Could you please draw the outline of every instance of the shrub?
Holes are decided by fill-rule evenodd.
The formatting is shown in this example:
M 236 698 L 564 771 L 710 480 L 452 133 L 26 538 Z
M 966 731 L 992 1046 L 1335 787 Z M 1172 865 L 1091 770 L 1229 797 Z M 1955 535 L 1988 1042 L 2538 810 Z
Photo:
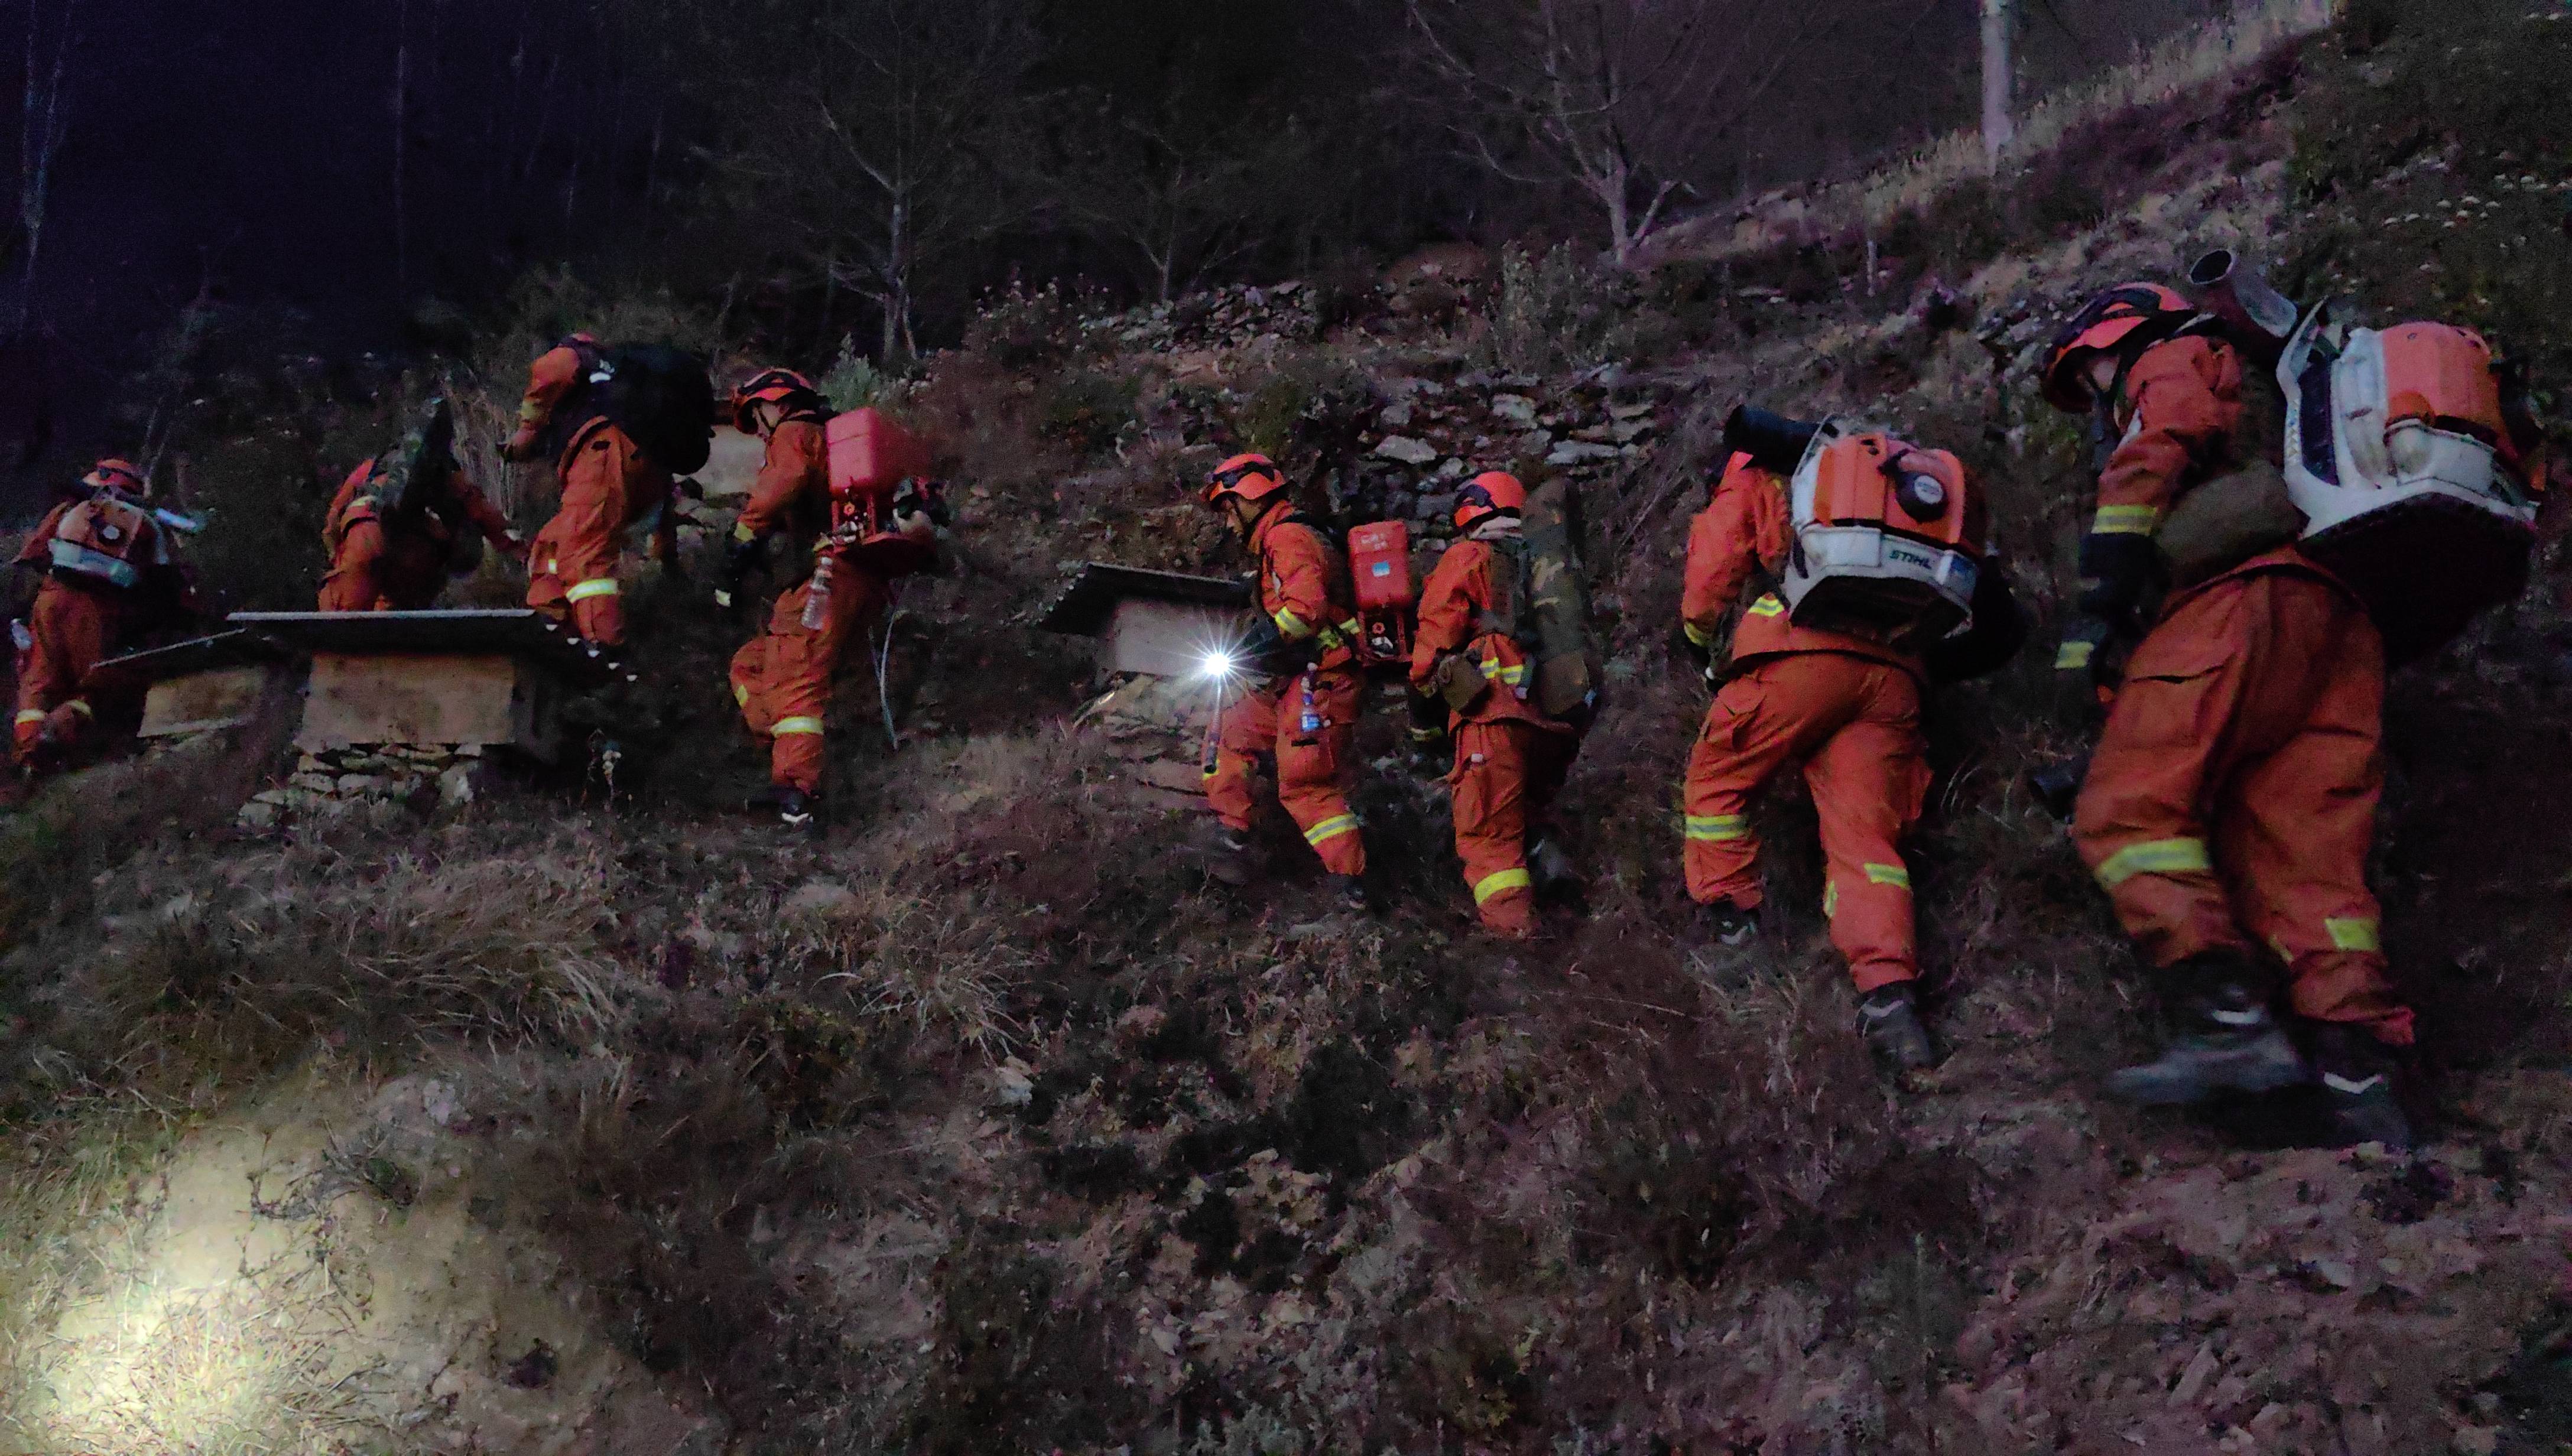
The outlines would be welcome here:
M 1491 305 L 1490 326 L 1480 343 L 1485 364 L 1510 372 L 1542 374 L 1565 368 L 1587 368 L 1634 353 L 1637 294 L 1630 276 L 1601 268 L 1567 245 L 1538 256 L 1515 244 L 1503 249 L 1497 292 Z
M 964 332 L 964 347 L 1006 369 L 1029 370 L 1062 363 L 1075 353 L 1081 342 L 1080 318 L 1074 304 L 1053 281 L 1033 290 L 1013 281 L 1005 291 L 988 298 Z
M 1096 370 L 1078 369 L 1061 374 L 1044 392 L 1038 419 L 1038 432 L 1042 437 L 1066 445 L 1084 456 L 1094 456 L 1112 449 L 1136 421 L 1137 383 L 1131 378 Z
M 1304 355 L 1291 360 L 1256 387 L 1235 416 L 1236 433 L 1244 446 L 1282 460 L 1298 451 L 1317 450 L 1326 454 L 1352 446 L 1376 400 L 1366 375 L 1342 359 L 1319 355 Z
M 816 383 L 834 410 L 845 411 L 881 404 L 900 386 L 898 377 L 880 367 L 856 347 L 853 336 L 844 336 L 834 363 Z

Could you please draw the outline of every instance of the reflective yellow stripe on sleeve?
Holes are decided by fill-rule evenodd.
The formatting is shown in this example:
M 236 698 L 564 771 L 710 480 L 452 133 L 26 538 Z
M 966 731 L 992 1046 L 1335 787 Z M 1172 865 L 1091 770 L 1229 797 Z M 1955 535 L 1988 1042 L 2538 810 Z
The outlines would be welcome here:
M 777 720 L 771 731 L 773 736 L 791 736 L 802 735 L 819 736 L 824 733 L 824 720 L 817 716 L 798 716 Z
M 619 587 L 615 578 L 594 578 L 574 583 L 566 592 L 566 600 L 573 602 L 619 595 Z
M 1682 627 L 1686 640 L 1696 647 L 1711 646 L 1712 634 L 1698 627 L 1695 623 L 1682 621 Z
M 1726 842 L 1743 840 L 1749 838 L 1745 815 L 1685 816 L 1685 838 L 1692 841 L 1707 842 Z
M 2059 647 L 2054 667 L 2059 670 L 2072 670 L 2090 666 L 2095 653 L 2096 644 L 2089 641 L 2066 641 Z
M 1530 889 L 1532 885 L 1530 873 L 1525 868 L 1513 868 L 1490 875 L 1475 883 L 1473 891 L 1478 906 L 1485 905 L 1498 896 L 1516 890 Z
M 1912 887 L 1910 877 L 1905 866 L 1865 863 L 1862 868 L 1868 882 L 1873 885 L 1896 887 L 1908 890 Z
M 1836 882 L 1826 882 L 1822 908 L 1826 920 L 1835 918 L 1839 902 L 1839 894 Z
M 2108 858 L 2094 872 L 2096 880 L 2103 888 L 2112 889 L 2138 875 L 2173 875 L 2209 872 L 2212 866 L 2206 841 L 2195 838 L 2177 838 L 2130 845 Z
M 1353 815 L 1339 815 L 1324 820 L 1303 831 L 1308 843 L 1317 849 L 1328 841 L 1358 831 L 1358 822 Z
M 737 523 L 733 532 L 733 537 L 737 542 L 748 543 L 754 541 L 759 538 L 746 521 Z
M 1299 639 L 1312 634 L 1314 629 L 1290 609 L 1280 608 L 1273 615 L 1273 619 L 1280 632 L 1288 639 Z
M 48 715 L 44 710 L 36 709 L 26 709 L 17 712 L 14 720 L 16 724 L 22 726 L 33 723 L 42 723 Z
M 95 714 L 92 706 L 82 699 L 73 699 L 62 705 L 83 718 L 94 718 Z
M 735 697 L 737 706 L 746 707 L 750 697 L 750 690 L 746 687 L 736 684 L 733 688 L 733 693 Z
M 2163 512 L 2157 507 L 2144 505 L 2103 505 L 2097 509 L 2091 528 L 2091 534 L 2134 534 L 2151 535 L 2157 528 Z
M 1783 603 L 1773 594 L 1765 594 L 1754 601 L 1747 610 L 1752 615 L 1763 617 L 1771 617 L 1783 615 L 1786 609 Z
M 2324 918 L 2324 928 L 2334 949 L 2341 952 L 2377 953 L 2381 951 L 2379 923 L 2375 919 L 2359 918 Z

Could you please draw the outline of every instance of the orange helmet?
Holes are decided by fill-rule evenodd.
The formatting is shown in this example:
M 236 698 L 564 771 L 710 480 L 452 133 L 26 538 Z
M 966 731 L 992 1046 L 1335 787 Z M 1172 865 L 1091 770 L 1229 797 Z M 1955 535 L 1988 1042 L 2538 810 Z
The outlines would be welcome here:
M 2089 408 L 2093 389 L 2084 374 L 2093 357 L 2133 342 L 2140 330 L 2165 339 L 2199 316 L 2200 311 L 2174 289 L 2150 283 L 2128 283 L 2097 294 L 2059 330 L 2050 345 L 2040 373 L 2043 397 L 2059 409 L 2077 413 Z
M 1478 475 L 1459 491 L 1453 515 L 1454 525 L 1460 532 L 1491 515 L 1519 516 L 1527 499 L 1527 489 L 1518 478 L 1508 473 L 1495 471 Z
M 110 457 L 98 460 L 92 472 L 82 478 L 82 484 L 93 489 L 112 489 L 138 496 L 148 493 L 147 481 L 141 469 L 126 459 Z
M 801 407 L 821 408 L 821 394 L 805 375 L 790 369 L 772 367 L 762 371 L 735 387 L 730 400 L 731 415 L 736 428 L 745 433 L 755 433 L 755 425 L 749 415 L 754 405 L 774 402 L 791 410 Z
M 1206 476 L 1202 497 L 1209 504 L 1219 504 L 1227 497 L 1255 503 L 1286 489 L 1287 482 L 1281 470 L 1268 456 L 1256 453 L 1243 453 L 1226 459 Z

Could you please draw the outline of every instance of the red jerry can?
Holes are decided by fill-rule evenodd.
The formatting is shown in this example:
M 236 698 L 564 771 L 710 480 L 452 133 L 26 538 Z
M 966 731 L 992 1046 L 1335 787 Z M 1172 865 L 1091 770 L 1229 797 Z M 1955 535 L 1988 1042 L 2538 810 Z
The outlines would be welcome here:
M 1362 632 L 1359 655 L 1370 663 L 1404 662 L 1410 651 L 1417 586 L 1410 571 L 1408 523 L 1396 520 L 1370 523 L 1352 528 L 1348 538 L 1354 591 Z
M 830 484 L 833 494 L 845 500 L 872 500 L 889 495 L 902 479 L 928 477 L 934 464 L 928 443 L 871 406 L 841 413 L 828 421 L 826 428 Z

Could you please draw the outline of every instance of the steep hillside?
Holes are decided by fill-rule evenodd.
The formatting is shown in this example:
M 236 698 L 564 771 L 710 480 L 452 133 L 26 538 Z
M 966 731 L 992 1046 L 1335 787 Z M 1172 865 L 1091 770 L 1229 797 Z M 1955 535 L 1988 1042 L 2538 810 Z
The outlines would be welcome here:
M 1823 940 L 1810 810 L 1790 795 L 1763 805 L 1779 921 L 1742 951 L 1706 950 L 1678 885 L 1675 789 L 1703 696 L 1668 648 L 1682 534 L 1730 405 L 1862 410 L 1964 452 L 1990 485 L 2007 566 L 2050 621 L 2086 501 L 2078 427 L 2036 401 L 2027 368 L 2065 300 L 2224 245 L 2281 261 L 2281 281 L 2483 325 L 2564 385 L 2561 235 L 2572 131 L 2549 86 L 2572 59 L 2572 23 L 2478 3 L 2365 5 L 2339 32 L 2081 128 L 1999 187 L 1968 183 L 1847 231 L 1749 239 L 1610 279 L 1569 253 L 1504 255 L 1486 283 L 1381 294 L 1319 279 L 1088 320 L 1052 293 L 1010 295 L 898 398 L 958 446 L 971 568 L 910 595 L 886 693 L 912 741 L 889 750 L 871 672 L 843 686 L 831 833 L 790 839 L 734 810 L 761 773 L 722 692 L 721 658 L 748 628 L 699 607 L 704 585 L 658 571 L 635 600 L 657 681 L 634 727 L 654 770 L 624 796 L 528 780 L 423 821 L 406 810 L 252 838 L 231 813 L 279 762 L 280 725 L 57 782 L 0 829 L 0 1449 L 38 1453 L 1499 1452 L 2553 1452 L 2572 1442 L 2572 920 L 2563 580 L 2552 550 L 2529 596 L 2396 685 L 2380 874 L 2395 965 L 2425 1012 L 2419 1154 L 2298 1150 L 2295 1106 L 2264 1122 L 2137 1115 L 2097 1090 L 2150 1043 L 2148 982 L 2025 772 L 2076 741 L 2039 655 L 1937 704 L 1934 811 L 1913 856 L 1944 1068 L 1908 1090 L 1879 1082 L 1854 1039 L 1845 974 Z M 1225 548 L 1183 482 L 1243 444 L 1278 452 L 1325 504 L 1435 522 L 1448 461 L 1523 462 L 1580 479 L 1615 689 L 1567 790 L 1592 894 L 1530 947 L 1480 938 L 1447 844 L 1444 791 L 1401 766 L 1395 704 L 1370 719 L 1362 810 L 1388 910 L 1337 910 L 1283 820 L 1263 825 L 1280 882 L 1253 897 L 1210 890 L 1176 853 L 1192 821 L 1135 767 L 1151 736 L 1075 726 L 1098 675 L 1026 621 L 1063 560 L 1203 565 Z M 506 340 L 462 389 L 506 387 Z

